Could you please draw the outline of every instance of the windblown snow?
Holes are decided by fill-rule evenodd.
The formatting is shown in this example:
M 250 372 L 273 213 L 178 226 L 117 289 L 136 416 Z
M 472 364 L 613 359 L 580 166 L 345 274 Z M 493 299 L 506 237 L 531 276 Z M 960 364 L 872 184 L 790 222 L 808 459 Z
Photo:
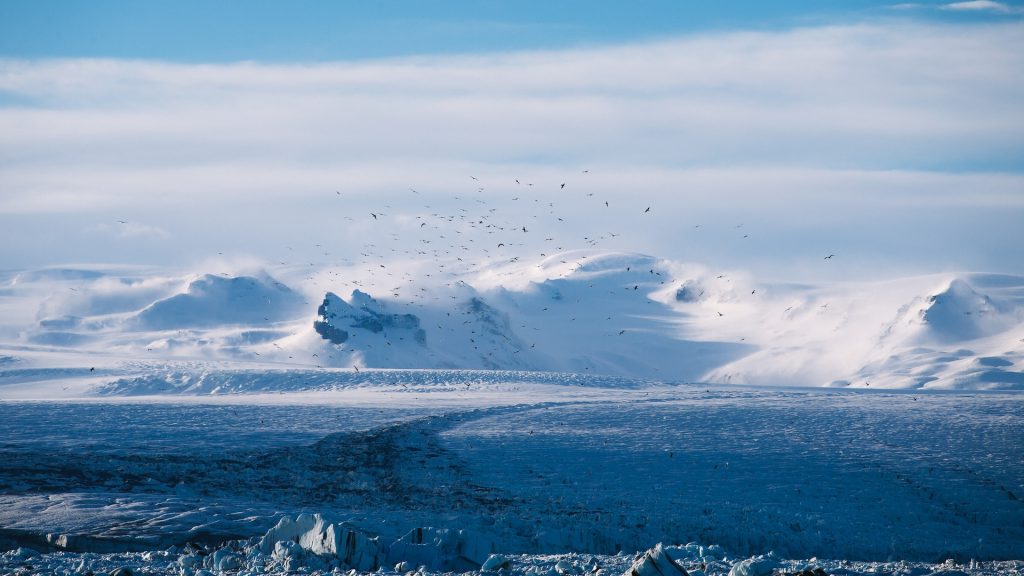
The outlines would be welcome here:
M 218 361 L 295 368 L 363 368 L 474 369 L 566 372 L 664 380 L 776 385 L 967 389 L 1019 389 L 1024 387 L 1024 277 L 970 273 L 819 286 L 760 283 L 747 275 L 631 254 L 576 250 L 533 261 L 502 262 L 442 280 L 409 276 L 400 287 L 380 288 L 354 270 L 331 270 L 291 285 L 263 271 L 242 275 L 159 276 L 133 270 L 36 270 L 14 274 L 3 292 L 3 307 L 13 311 L 3 329 L 7 357 L 20 361 L 0 374 L 0 379 L 23 378 L 29 369 L 47 370 L 83 355 L 99 358 Z

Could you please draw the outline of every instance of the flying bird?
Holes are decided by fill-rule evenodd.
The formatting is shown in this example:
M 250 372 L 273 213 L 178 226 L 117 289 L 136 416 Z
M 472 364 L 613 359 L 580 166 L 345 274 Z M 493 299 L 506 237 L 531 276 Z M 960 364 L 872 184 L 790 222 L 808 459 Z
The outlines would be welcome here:
M 643 212 L 645 213 L 649 213 L 651 209 L 650 207 L 647 207 L 645 211 Z
M 830 254 L 824 258 L 825 260 L 832 259 L 834 255 L 834 254 Z
M 374 213 L 371 213 L 371 215 L 375 220 L 378 219 L 378 215 Z

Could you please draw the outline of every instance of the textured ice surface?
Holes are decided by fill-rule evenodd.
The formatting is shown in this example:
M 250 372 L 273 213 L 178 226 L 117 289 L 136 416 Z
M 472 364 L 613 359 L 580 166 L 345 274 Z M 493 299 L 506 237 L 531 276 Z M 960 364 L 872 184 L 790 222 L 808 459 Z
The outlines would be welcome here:
M 499 554 L 630 554 L 658 542 L 716 544 L 738 559 L 773 551 L 781 557 L 924 562 L 1012 559 L 1024 557 L 1024 477 L 1022 399 L 1013 394 L 770 389 L 692 386 L 620 386 L 579 378 L 530 384 L 521 373 L 514 386 L 474 373 L 470 387 L 439 384 L 444 374 L 424 372 L 417 386 L 409 374 L 371 387 L 334 390 L 331 405 L 296 404 L 290 395 L 233 398 L 229 405 L 122 400 L 85 403 L 0 402 L 0 528 L 7 545 L 84 551 L 155 550 L 191 542 L 216 547 L 233 538 L 259 538 L 283 517 L 308 512 L 324 514 L 392 544 L 416 529 L 432 528 L 440 551 L 471 545 Z M 416 559 L 447 558 L 447 552 L 425 552 Z

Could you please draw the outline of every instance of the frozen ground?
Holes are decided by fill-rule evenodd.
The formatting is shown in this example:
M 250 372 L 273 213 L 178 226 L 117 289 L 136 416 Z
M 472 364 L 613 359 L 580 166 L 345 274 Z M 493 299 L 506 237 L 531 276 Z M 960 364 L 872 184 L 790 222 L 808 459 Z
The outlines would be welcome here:
M 7 401 L 0 403 L 0 533 L 8 549 L 32 548 L 47 555 L 11 551 L 0 557 L 0 572 L 109 570 L 122 565 L 144 572 L 316 569 L 426 566 L 428 571 L 477 570 L 492 553 L 507 555 L 513 572 L 568 573 L 626 571 L 635 554 L 658 543 L 718 545 L 702 557 L 697 547 L 673 550 L 687 570 L 723 575 L 737 561 L 774 550 L 768 566 L 793 572 L 817 565 L 830 573 L 1021 573 L 1022 564 L 989 561 L 1024 558 L 1024 424 L 1021 398 L 1014 393 L 847 390 L 657 384 L 596 377 L 507 372 L 377 371 L 321 373 L 317 381 L 304 371 L 252 378 L 246 371 L 205 369 L 201 386 L 163 387 L 159 396 L 137 396 L 153 384 L 138 377 L 93 385 L 77 398 L 57 402 Z M 280 521 L 303 513 L 324 514 L 322 523 L 294 549 L 259 542 Z M 359 558 L 323 548 L 327 526 L 332 537 L 348 533 Z M 772 564 L 781 558 L 816 559 Z

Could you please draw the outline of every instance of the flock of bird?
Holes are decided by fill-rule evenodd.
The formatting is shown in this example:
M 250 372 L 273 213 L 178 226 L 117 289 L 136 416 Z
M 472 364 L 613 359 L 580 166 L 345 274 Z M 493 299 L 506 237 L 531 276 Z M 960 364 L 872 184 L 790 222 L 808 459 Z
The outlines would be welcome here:
M 311 247 L 328 261 L 300 263 L 293 258 L 277 261 L 282 267 L 306 269 L 305 282 L 323 293 L 359 289 L 379 295 L 387 294 L 386 305 L 390 313 L 410 311 L 438 304 L 440 300 L 459 300 L 457 289 L 466 277 L 486 269 L 499 276 L 512 277 L 523 273 L 521 268 L 502 265 L 549 257 L 577 248 L 615 247 L 626 243 L 623 231 L 580 232 L 590 221 L 583 213 L 584 209 L 613 210 L 615 220 L 626 229 L 640 229 L 657 224 L 645 219 L 651 217 L 654 205 L 613 206 L 611 199 L 595 197 L 595 192 L 586 191 L 590 170 L 582 170 L 578 188 L 568 180 L 541 187 L 519 179 L 490 191 L 473 175 L 466 190 L 453 196 L 435 196 L 432 204 L 420 190 L 409 188 L 407 198 L 394 198 L 368 210 L 362 218 L 350 212 L 341 216 L 347 226 L 360 231 L 365 240 L 357 249 L 358 257 L 333 256 L 331 248 L 317 242 Z M 587 256 L 577 253 L 572 261 L 559 260 L 570 267 L 560 274 L 565 277 L 584 265 Z M 348 342 L 336 351 L 352 354 L 361 345 Z M 470 330 L 467 344 L 479 351 L 476 331 Z M 342 203 L 349 200 L 348 194 L 336 189 L 333 196 Z M 625 336 L 628 329 L 611 327 L 608 334 Z M 320 358 L 314 351 L 308 362 L 320 367 Z M 287 250 L 296 256 L 308 250 L 287 246 Z M 541 328 L 519 321 L 518 328 L 537 330 Z M 352 254 L 352 246 L 340 246 L 338 252 Z M 428 289 L 423 284 L 434 284 L 449 291 Z M 649 270 L 662 285 L 661 271 Z M 634 283 L 625 290 L 639 291 L 639 283 Z M 606 320 L 613 325 L 618 319 L 608 315 Z M 334 364 L 338 359 L 328 352 L 327 356 Z M 830 253 L 823 259 L 830 260 L 836 255 Z M 294 353 L 288 355 L 289 360 L 297 360 Z M 480 353 L 485 358 L 494 352 Z

